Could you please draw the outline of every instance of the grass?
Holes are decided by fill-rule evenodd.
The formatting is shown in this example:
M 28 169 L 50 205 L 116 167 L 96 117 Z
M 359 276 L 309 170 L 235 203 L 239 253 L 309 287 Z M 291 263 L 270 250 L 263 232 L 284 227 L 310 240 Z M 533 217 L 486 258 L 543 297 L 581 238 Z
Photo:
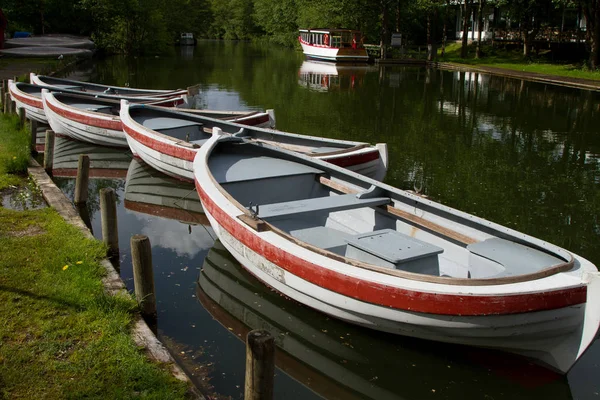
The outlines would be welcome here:
M 149 361 L 132 340 L 130 331 L 135 315 L 136 303 L 129 295 L 113 297 L 105 294 L 101 280 L 104 273 L 99 261 L 107 252 L 102 242 L 87 239 L 75 228 L 68 224 L 51 208 L 29 211 L 15 211 L 0 207 L 0 313 L 2 322 L 0 326 L 0 399 L 62 398 L 69 399 L 83 398 L 112 399 L 144 398 L 151 399 L 182 399 L 187 397 L 187 385 L 176 380 L 164 367 Z M 10 172 L 22 173 L 26 165 L 28 140 L 27 133 L 16 129 L 16 120 L 12 117 L 0 116 L 0 182 L 11 182 Z
M 6 187 L 19 185 L 23 182 L 23 178 L 26 174 L 29 156 L 29 148 L 30 138 L 28 129 L 25 127 L 19 130 L 19 120 L 17 116 L 5 116 L 3 113 L 0 117 L 0 190 L 8 188 Z
M 538 55 L 527 58 L 523 57 L 521 50 L 508 50 L 498 47 L 492 48 L 490 44 L 482 46 L 483 56 L 480 60 L 475 58 L 475 43 L 468 46 L 468 56 L 464 59 L 460 57 L 461 49 L 461 43 L 449 43 L 446 47 L 446 52 L 444 56 L 439 58 L 440 61 L 452 62 L 471 65 L 488 66 L 526 72 L 536 73 L 560 76 L 571 78 L 579 78 L 596 80 L 600 80 L 600 71 L 590 71 L 584 64 L 548 62 L 547 57 L 547 53 L 542 52 Z

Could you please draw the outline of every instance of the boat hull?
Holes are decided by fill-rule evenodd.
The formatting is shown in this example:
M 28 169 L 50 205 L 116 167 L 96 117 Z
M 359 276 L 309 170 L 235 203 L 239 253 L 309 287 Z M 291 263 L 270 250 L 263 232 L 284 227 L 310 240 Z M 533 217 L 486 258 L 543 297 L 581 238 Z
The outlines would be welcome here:
M 122 130 L 122 125 L 119 117 L 110 115 L 105 115 L 68 106 L 60 102 L 50 93 L 43 93 L 43 103 L 46 116 L 50 125 L 54 132 L 77 140 L 103 146 L 126 148 L 128 147 L 127 141 Z
M 44 124 L 48 124 L 48 120 L 45 114 L 41 97 L 34 96 L 18 89 L 12 80 L 9 83 L 9 89 L 12 100 L 15 101 L 17 109 L 25 108 L 27 119 L 33 120 Z
M 313 46 L 300 41 L 304 53 L 307 58 L 317 60 L 335 62 L 368 62 L 369 58 L 365 49 L 341 49 L 324 46 Z
M 219 239 L 243 267 L 267 285 L 297 301 L 329 315 L 359 325 L 387 332 L 437 341 L 497 349 L 529 357 L 561 373 L 566 373 L 594 339 L 598 328 L 598 302 L 599 278 L 597 273 L 584 273 L 580 284 L 564 285 L 560 276 L 554 276 L 543 282 L 504 284 L 485 286 L 466 286 L 424 282 L 377 273 L 313 251 L 270 229 L 255 229 L 239 218 L 245 213 L 221 190 L 208 169 L 208 155 L 217 141 L 214 137 L 199 153 L 194 162 L 195 182 L 206 215 Z

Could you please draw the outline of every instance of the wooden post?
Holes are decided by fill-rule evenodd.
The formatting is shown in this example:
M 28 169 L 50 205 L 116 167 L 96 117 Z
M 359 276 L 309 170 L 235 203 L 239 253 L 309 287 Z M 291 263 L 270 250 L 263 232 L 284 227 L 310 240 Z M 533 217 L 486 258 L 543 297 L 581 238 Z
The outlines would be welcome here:
M 133 269 L 134 283 L 136 299 L 140 304 L 142 315 L 147 318 L 156 319 L 156 303 L 153 273 L 151 247 L 148 237 L 144 235 L 135 235 L 130 238 Z
M 37 146 L 36 148 L 37 142 L 37 136 L 38 122 L 34 120 L 30 120 L 30 136 L 31 134 L 30 141 L 30 151 L 33 155 L 37 153 Z
M 103 240 L 109 249 L 109 255 L 112 257 L 119 254 L 118 233 L 116 198 L 116 194 L 113 188 L 105 188 L 100 190 L 101 227 Z
M 8 81 L 6 80 L 2 80 L 2 83 L 0 89 L 0 96 L 1 94 L 0 101 L 1 99 L 4 103 L 5 95 L 8 91 Z
M 9 93 L 5 93 L 3 98 L 4 114 L 10 114 L 11 111 L 12 101 Z
M 274 359 L 275 345 L 273 336 L 267 330 L 253 330 L 248 333 L 246 343 L 246 360 L 245 383 L 245 400 L 271 400 L 273 397 L 274 373 Z
M 18 110 L 19 120 L 19 127 L 22 128 L 24 127 L 26 119 L 26 111 L 23 107 Z
M 46 130 L 45 138 L 44 157 L 43 165 L 46 172 L 51 173 L 53 165 L 54 142 L 55 138 L 54 132 L 51 130 Z
M 88 155 L 84 154 L 80 154 L 79 156 L 75 190 L 74 203 L 76 204 L 83 203 L 87 202 L 88 198 L 89 171 L 90 161 Z

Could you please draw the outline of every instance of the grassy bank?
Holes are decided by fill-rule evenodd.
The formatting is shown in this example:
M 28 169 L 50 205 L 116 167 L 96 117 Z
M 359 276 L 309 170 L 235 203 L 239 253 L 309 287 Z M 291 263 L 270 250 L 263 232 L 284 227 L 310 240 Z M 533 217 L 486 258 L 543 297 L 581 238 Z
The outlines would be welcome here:
M 547 57 L 547 53 L 542 52 L 538 55 L 527 58 L 523 57 L 522 50 L 508 50 L 498 47 L 493 48 L 489 44 L 482 47 L 483 58 L 475 59 L 475 44 L 469 45 L 468 57 L 464 59 L 460 57 L 461 49 L 461 43 L 449 43 L 446 48 L 446 52 L 443 57 L 439 57 L 439 61 L 460 63 L 462 64 L 488 66 L 526 72 L 560 76 L 571 78 L 580 78 L 585 79 L 600 80 L 600 71 L 590 71 L 584 64 L 550 62 Z M 437 51 L 440 55 L 441 50 Z
M 176 381 L 166 369 L 149 361 L 136 346 L 130 335 L 136 304 L 130 296 L 112 297 L 105 294 L 101 281 L 104 271 L 98 261 L 105 255 L 105 247 L 99 242 L 87 239 L 76 229 L 69 225 L 52 209 L 16 211 L 0 207 L 0 317 L 0 399 L 63 398 L 112 398 L 182 399 L 186 397 L 186 384 Z M 5 185 L 20 182 L 10 173 L 24 173 L 27 163 L 27 131 L 16 131 L 17 118 L 0 116 L 0 182 Z

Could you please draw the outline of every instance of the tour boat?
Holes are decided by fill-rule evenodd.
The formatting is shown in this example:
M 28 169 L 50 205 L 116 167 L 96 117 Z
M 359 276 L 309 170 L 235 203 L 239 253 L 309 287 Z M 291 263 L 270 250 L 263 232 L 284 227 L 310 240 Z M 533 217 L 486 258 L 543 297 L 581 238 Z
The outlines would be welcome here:
M 363 45 L 363 38 L 361 32 L 356 30 L 342 29 L 314 28 L 316 29 L 300 29 L 300 34 L 298 39 L 306 57 L 312 59 L 339 62 L 366 62 L 370 59 Z
M 130 162 L 126 178 L 124 201 L 125 209 L 145 214 L 176 220 L 186 224 L 195 225 L 209 225 L 196 192 L 193 184 L 182 182 L 159 172 L 146 164 L 142 161 L 134 158 Z
M 74 94 L 56 93 L 43 89 L 43 104 L 46 116 L 51 127 L 55 133 L 71 137 L 75 139 L 105 146 L 124 147 L 128 146 L 119 115 L 120 107 L 120 101 L 112 99 L 99 99 L 88 96 Z M 225 111 L 220 112 L 216 111 L 184 109 L 195 115 L 207 115 L 216 118 L 232 119 L 241 123 L 262 124 L 267 127 L 273 127 L 274 116 L 266 112 L 247 112 L 241 113 Z M 175 107 L 183 103 L 182 96 L 174 98 L 167 98 L 147 104 L 151 104 L 164 107 Z
M 44 110 L 44 106 L 42 98 L 42 90 L 46 89 L 54 92 L 55 89 L 47 87 L 9 80 L 8 82 L 9 92 L 13 101 L 15 101 L 17 109 L 24 108 L 26 111 L 26 118 L 48 125 L 48 120 Z M 129 97 L 122 97 L 137 102 L 162 102 L 174 104 L 180 105 L 184 105 L 186 101 L 185 96 L 178 95 L 170 97 L 143 97 L 139 96 Z M 91 95 L 87 94 L 88 98 L 113 99 L 121 100 L 121 96 L 100 94 L 96 95 Z M 60 90 L 63 93 L 86 95 L 85 93 L 64 88 Z
M 221 242 L 246 269 L 267 285 L 294 300 L 342 320 L 379 330 L 431 340 L 498 349 L 526 356 L 565 374 L 596 337 L 600 320 L 600 274 L 595 266 L 583 258 L 544 241 L 437 203 L 310 157 L 265 144 L 258 145 L 237 135 L 224 135 L 217 129 L 198 151 L 193 164 L 196 187 L 206 215 Z
M 125 179 L 132 157 L 130 151 L 114 148 L 94 145 L 58 136 L 55 139 L 52 172 L 53 177 L 68 178 L 74 178 L 77 176 L 79 157 L 82 153 L 89 156 L 90 163 L 89 168 L 89 179 Z
M 126 87 L 121 87 L 73 80 L 42 75 L 38 75 L 34 73 L 30 73 L 30 82 L 35 85 L 39 85 L 53 88 L 59 90 L 67 89 L 92 94 L 98 94 L 109 95 L 119 97 L 133 97 L 137 96 L 148 97 L 170 97 L 188 95 L 188 89 L 163 90 L 155 89 L 141 89 Z
M 238 133 L 256 142 L 269 143 L 316 157 L 377 179 L 383 179 L 387 168 L 387 147 L 384 143 L 373 146 L 366 143 L 331 139 L 288 133 L 241 124 L 248 121 L 241 120 L 237 123 L 145 105 L 133 104 L 123 100 L 120 115 L 126 137 L 132 153 L 154 168 L 168 175 L 184 180 L 193 181 L 192 163 L 197 150 L 211 137 L 212 128 L 217 127 L 230 134 Z

